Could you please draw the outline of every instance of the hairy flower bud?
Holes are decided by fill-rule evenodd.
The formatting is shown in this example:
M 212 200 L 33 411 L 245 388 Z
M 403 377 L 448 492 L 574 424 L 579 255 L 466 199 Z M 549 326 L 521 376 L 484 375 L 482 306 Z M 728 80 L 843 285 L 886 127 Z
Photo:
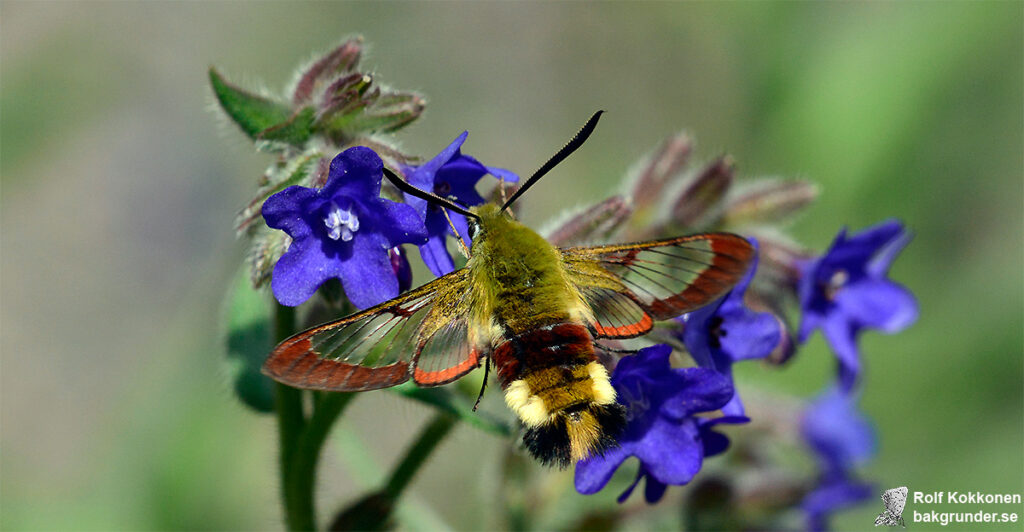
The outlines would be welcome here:
M 308 102 L 315 93 L 318 86 L 323 84 L 324 80 L 335 76 L 340 73 L 349 72 L 353 70 L 360 60 L 363 40 L 361 36 L 347 41 L 327 54 L 312 63 L 300 73 L 293 89 L 292 100 L 293 104 L 300 105 Z
M 777 223 L 786 221 L 813 202 L 818 197 L 818 188 L 814 183 L 798 180 L 765 179 L 752 182 L 740 189 L 727 200 L 722 224 L 736 226 L 763 223 Z
M 693 144 L 692 140 L 686 133 L 679 133 L 666 139 L 656 152 L 646 159 L 632 186 L 631 198 L 636 210 L 643 210 L 653 206 L 661 200 L 665 186 L 687 163 Z
M 719 212 L 719 204 L 732 183 L 735 164 L 731 157 L 723 156 L 710 164 L 698 173 L 683 187 L 673 205 L 671 213 L 673 221 L 686 228 L 694 228 L 709 224 L 707 219 Z
M 547 233 L 548 241 L 557 246 L 564 246 L 589 242 L 602 242 L 617 231 L 622 224 L 629 218 L 633 211 L 629 201 L 621 196 L 613 196 L 603 201 L 583 209 L 564 220 Z

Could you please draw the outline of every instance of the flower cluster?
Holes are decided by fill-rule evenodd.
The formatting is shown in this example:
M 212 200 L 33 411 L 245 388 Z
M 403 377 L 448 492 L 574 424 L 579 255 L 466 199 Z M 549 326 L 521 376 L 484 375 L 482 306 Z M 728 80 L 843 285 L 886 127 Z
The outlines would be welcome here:
M 296 306 L 310 298 L 321 284 L 331 278 L 340 279 L 350 302 L 358 308 L 365 308 L 399 295 L 399 268 L 395 268 L 388 251 L 404 243 L 422 244 L 426 239 L 426 231 L 420 218 L 411 206 L 379 197 L 381 185 L 383 163 L 377 154 L 365 147 L 353 147 L 339 154 L 331 163 L 329 180 L 322 189 L 292 186 L 270 197 L 263 206 L 262 213 L 268 226 L 285 232 L 293 239 L 287 251 L 276 264 L 273 271 L 272 288 L 275 296 L 283 305 Z
M 872 486 L 856 479 L 852 472 L 853 468 L 873 455 L 874 439 L 869 423 L 856 409 L 857 387 L 861 372 L 860 354 L 856 342 L 858 334 L 865 329 L 876 329 L 889 333 L 899 332 L 915 322 L 918 312 L 916 301 L 907 289 L 887 279 L 887 273 L 894 259 L 910 240 L 910 235 L 898 221 L 887 221 L 850 236 L 845 229 L 841 230 L 827 252 L 821 257 L 801 261 L 798 292 L 802 313 L 799 337 L 801 342 L 806 341 L 814 330 L 820 328 L 837 359 L 837 382 L 805 410 L 801 425 L 803 438 L 819 459 L 820 467 L 818 486 L 805 497 L 802 506 L 807 515 L 809 529 L 826 530 L 829 514 L 871 498 Z
M 911 237 L 899 222 L 888 221 L 848 237 L 845 229 L 839 233 L 827 253 L 818 259 L 805 261 L 800 264 L 799 298 L 803 312 L 800 328 L 800 340 L 805 342 L 815 329 L 820 328 L 836 355 L 838 361 L 840 386 L 847 391 L 853 389 L 861 370 L 860 357 L 855 339 L 862 330 L 870 328 L 889 333 L 899 332 L 915 321 L 918 313 L 916 301 L 907 289 L 887 279 L 887 272 L 893 261 Z
M 856 339 L 868 328 L 895 334 L 917 320 L 918 307 L 910 291 L 888 279 L 888 269 L 911 238 L 900 222 L 889 221 L 850 235 L 843 229 L 821 256 L 797 246 L 779 227 L 815 200 L 818 188 L 805 181 L 768 179 L 737 181 L 733 159 L 724 156 L 690 172 L 687 167 L 693 144 L 685 134 L 670 137 L 630 175 L 624 192 L 573 212 L 544 231 L 554 245 L 651 239 L 698 231 L 731 231 L 746 236 L 759 252 L 744 278 L 721 299 L 674 320 L 655 344 L 617 360 L 610 381 L 627 413 L 627 425 L 615 448 L 577 463 L 574 486 L 582 494 L 601 491 L 630 456 L 640 463 L 634 480 L 618 499 L 622 503 L 644 479 L 644 497 L 651 504 L 663 498 L 669 486 L 690 484 L 708 458 L 722 453 L 731 445 L 723 426 L 757 423 L 757 401 L 744 405 L 731 368 L 740 361 L 759 359 L 769 364 L 783 365 L 803 342 L 820 328 L 838 363 L 837 379 L 800 416 L 800 433 L 820 469 L 801 504 L 811 529 L 825 529 L 830 513 L 870 497 L 873 486 L 858 479 L 856 468 L 873 455 L 875 444 L 869 423 L 856 409 L 863 369 Z M 425 103 L 417 94 L 386 89 L 359 68 L 362 40 L 352 39 L 302 68 L 285 97 L 266 97 L 231 85 L 215 70 L 209 71 L 214 93 L 228 118 L 261 147 L 278 157 L 260 180 L 256 196 L 238 216 L 237 231 L 251 240 L 249 270 L 254 290 L 269 281 L 275 299 L 284 306 L 298 306 L 325 292 L 325 283 L 337 278 L 349 304 L 364 309 L 394 297 L 412 286 L 412 270 L 404 244 L 418 246 L 423 265 L 438 277 L 457 267 L 448 247 L 453 238 L 472 245 L 465 217 L 381 182 L 385 166 L 404 175 L 411 185 L 470 207 L 486 201 L 475 188 L 487 174 L 506 184 L 519 181 L 511 171 L 486 165 L 461 151 L 468 135 L 464 132 L 429 160 L 403 153 L 389 135 L 420 117 Z M 799 319 L 796 333 L 789 327 Z

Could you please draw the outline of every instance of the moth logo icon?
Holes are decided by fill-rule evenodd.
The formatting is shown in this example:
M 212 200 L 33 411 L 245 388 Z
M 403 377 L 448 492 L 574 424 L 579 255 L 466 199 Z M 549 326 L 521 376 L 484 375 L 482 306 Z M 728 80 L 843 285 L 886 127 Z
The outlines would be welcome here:
M 882 525 L 892 527 L 899 526 L 905 528 L 905 523 L 902 517 L 902 513 L 905 506 L 908 493 L 908 488 L 904 486 L 887 490 L 882 495 L 882 499 L 886 509 L 877 517 L 874 523 L 876 527 Z

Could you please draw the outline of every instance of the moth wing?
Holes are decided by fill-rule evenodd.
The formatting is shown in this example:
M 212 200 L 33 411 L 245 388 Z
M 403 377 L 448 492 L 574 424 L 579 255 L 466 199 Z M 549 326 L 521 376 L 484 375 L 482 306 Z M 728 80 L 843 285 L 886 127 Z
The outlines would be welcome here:
M 663 240 L 608 246 L 566 248 L 562 250 L 563 265 L 593 314 L 593 328 L 597 336 L 612 338 L 626 338 L 638 336 L 650 330 L 654 321 L 671 318 L 695 310 L 725 295 L 746 273 L 754 256 L 754 248 L 744 238 L 728 233 L 706 233 Z
M 464 326 L 468 305 L 463 304 L 469 293 L 468 271 L 462 268 L 388 301 L 341 319 L 318 326 L 297 334 L 280 343 L 264 363 L 263 372 L 278 381 L 299 388 L 330 391 L 364 391 L 390 387 L 403 383 L 415 375 L 419 384 L 429 386 L 452 381 L 477 366 L 480 358 L 479 350 L 469 348 Z M 420 382 L 417 363 L 425 368 L 424 379 Z M 440 372 L 446 376 L 457 375 L 443 382 L 436 376 Z

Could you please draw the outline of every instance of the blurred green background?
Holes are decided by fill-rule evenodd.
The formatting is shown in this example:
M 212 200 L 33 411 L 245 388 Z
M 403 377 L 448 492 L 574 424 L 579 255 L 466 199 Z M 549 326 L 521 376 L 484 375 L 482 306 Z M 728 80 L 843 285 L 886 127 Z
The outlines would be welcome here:
M 558 148 L 596 108 L 609 111 L 587 146 L 529 194 L 523 218 L 536 227 L 564 207 L 606 197 L 631 164 L 671 133 L 685 128 L 698 139 L 697 161 L 732 153 L 742 176 L 800 176 L 822 184 L 822 198 L 790 229 L 805 245 L 824 250 L 841 225 L 860 228 L 896 215 L 917 234 L 892 271 L 921 301 L 921 320 L 901 335 L 864 334 L 861 344 L 867 364 L 863 406 L 877 423 L 881 448 L 865 474 L 884 488 L 905 485 L 912 491 L 1024 492 L 1022 193 L 1024 3 L 723 3 L 199 3 L 0 3 L 0 172 L 2 176 L 0 528 L 9 529 L 203 529 L 278 528 L 274 420 L 251 413 L 233 400 L 217 329 L 223 293 L 244 252 L 231 226 L 269 160 L 213 114 L 205 71 L 214 64 L 232 80 L 280 91 L 297 63 L 353 34 L 362 33 L 371 49 L 364 61 L 386 83 L 428 95 L 427 114 L 399 137 L 410 153 L 434 154 L 465 128 L 471 133 L 464 150 L 487 163 L 528 174 Z M 421 527 L 485 528 L 499 525 L 495 492 L 506 442 L 463 425 L 438 451 L 410 489 Z M 356 496 L 392 464 L 422 423 L 425 408 L 381 392 L 356 399 L 327 450 L 319 486 L 323 514 Z M 813 396 L 833 374 L 832 358 L 818 334 L 790 367 L 778 372 L 751 363 L 741 367 L 739 385 Z M 876 500 L 837 519 L 838 528 L 866 529 L 882 506 Z M 676 511 L 674 497 L 651 510 L 631 500 L 637 520 Z M 550 474 L 554 492 L 572 500 L 569 474 Z M 616 493 L 603 492 L 583 503 L 611 507 Z

